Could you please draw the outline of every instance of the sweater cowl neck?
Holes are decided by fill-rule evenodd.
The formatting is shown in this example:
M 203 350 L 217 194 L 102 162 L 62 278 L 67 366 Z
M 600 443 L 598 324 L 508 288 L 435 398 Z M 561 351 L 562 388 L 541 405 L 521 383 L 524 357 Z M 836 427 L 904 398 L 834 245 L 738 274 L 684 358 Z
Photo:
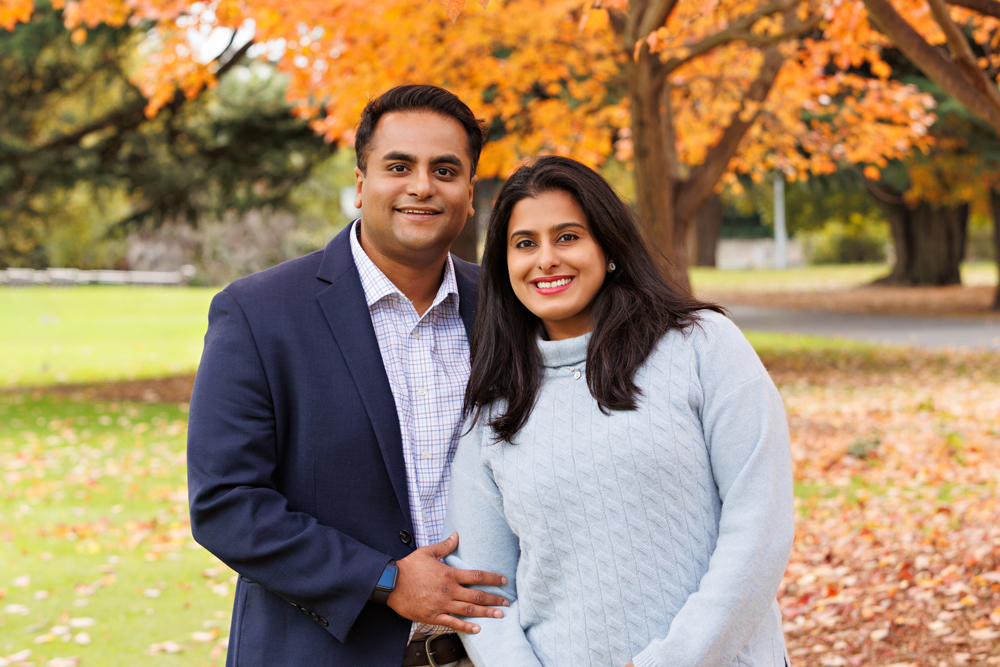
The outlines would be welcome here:
M 588 343 L 593 333 L 588 333 L 581 336 L 564 340 L 550 341 L 538 337 L 538 346 L 545 367 L 556 368 L 581 365 L 586 359 Z

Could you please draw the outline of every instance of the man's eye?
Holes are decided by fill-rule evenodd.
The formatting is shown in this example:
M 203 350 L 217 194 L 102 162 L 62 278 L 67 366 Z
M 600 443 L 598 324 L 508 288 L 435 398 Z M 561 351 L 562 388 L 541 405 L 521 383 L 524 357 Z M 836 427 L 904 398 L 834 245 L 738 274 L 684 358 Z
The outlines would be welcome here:
M 451 170 L 447 168 L 439 168 L 435 171 L 441 176 L 452 176 L 453 174 L 452 170 Z
M 405 170 L 407 168 L 403 165 L 402 165 L 396 164 L 398 165 L 392 165 L 389 170 L 395 172 L 399 173 Z

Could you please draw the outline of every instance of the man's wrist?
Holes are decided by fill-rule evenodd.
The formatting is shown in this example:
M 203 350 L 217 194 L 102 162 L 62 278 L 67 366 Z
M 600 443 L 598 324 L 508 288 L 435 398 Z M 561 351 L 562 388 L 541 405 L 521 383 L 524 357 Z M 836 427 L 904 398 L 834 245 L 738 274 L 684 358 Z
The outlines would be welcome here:
M 376 586 L 369 599 L 374 602 L 381 604 L 386 604 L 390 595 L 395 589 L 398 582 L 399 569 L 395 560 L 391 560 L 385 567 L 381 576 Z

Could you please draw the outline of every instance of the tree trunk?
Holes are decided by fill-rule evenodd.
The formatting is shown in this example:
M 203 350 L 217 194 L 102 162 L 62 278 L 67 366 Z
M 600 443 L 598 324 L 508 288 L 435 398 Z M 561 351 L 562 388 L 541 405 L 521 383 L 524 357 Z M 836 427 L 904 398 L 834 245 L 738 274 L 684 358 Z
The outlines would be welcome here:
M 634 149 L 637 212 L 647 231 L 649 240 L 665 261 L 661 267 L 667 278 L 686 290 L 690 289 L 687 270 L 689 264 L 685 243 L 687 228 L 679 229 L 674 215 L 676 166 L 671 163 L 669 151 L 673 148 L 673 137 L 669 136 L 671 120 L 663 118 L 669 111 L 669 90 L 666 80 L 653 75 L 652 56 L 644 48 L 636 59 L 630 57 L 626 64 L 630 102 L 632 138 Z
M 473 208 L 476 213 L 466 221 L 466 225 L 451 246 L 451 253 L 467 262 L 479 263 L 479 241 L 483 238 L 496 196 L 503 181 L 498 178 L 480 179 L 474 186 Z
M 993 213 L 993 231 L 994 253 L 994 258 L 998 266 L 998 270 L 1000 270 L 1000 192 L 996 191 L 991 191 L 990 196 Z M 1000 311 L 1000 283 L 998 286 L 993 305 L 993 310 Z
M 724 208 L 721 198 L 716 193 L 699 211 L 695 219 L 695 234 L 694 251 L 695 265 L 712 267 L 716 267 L 716 253 L 721 231 L 724 212 Z
M 968 203 L 955 206 L 937 206 L 922 201 L 913 209 L 900 202 L 891 202 L 877 197 L 878 203 L 889 221 L 895 246 L 896 262 L 890 275 L 878 282 L 886 284 L 941 286 L 961 284 L 960 265 L 965 253 L 969 207 Z

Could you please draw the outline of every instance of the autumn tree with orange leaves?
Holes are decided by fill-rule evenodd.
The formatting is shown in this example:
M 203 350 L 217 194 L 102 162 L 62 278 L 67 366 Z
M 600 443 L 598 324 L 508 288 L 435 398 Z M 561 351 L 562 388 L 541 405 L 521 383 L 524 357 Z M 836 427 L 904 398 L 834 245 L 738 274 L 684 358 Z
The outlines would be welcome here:
M 488 121 L 491 138 L 480 164 L 480 177 L 505 176 L 524 160 L 541 153 L 563 153 L 597 166 L 614 153 L 634 164 L 639 215 L 649 224 L 652 238 L 672 262 L 677 281 L 686 284 L 688 238 L 694 216 L 725 180 L 735 184 L 737 172 L 760 178 L 778 168 L 789 180 L 830 172 L 845 161 L 864 165 L 872 177 L 890 160 L 927 145 L 926 130 L 933 120 L 927 97 L 889 77 L 889 68 L 879 56 L 886 39 L 859 19 L 851 4 L 827 0 L 607 0 L 595 3 L 578 0 L 496 0 L 484 7 L 465 7 L 462 0 L 425 4 L 409 0 L 329 1 L 227 0 L 193 4 L 168 0 L 78 0 L 62 4 L 66 25 L 85 41 L 88 27 L 150 20 L 157 28 L 146 44 L 146 64 L 135 76 L 147 99 L 148 116 L 183 96 L 192 97 L 215 81 L 217 63 L 201 63 L 189 45 L 188 31 L 253 25 L 255 49 L 276 58 L 290 78 L 289 95 L 299 113 L 331 141 L 350 141 L 359 112 L 370 96 L 401 82 L 430 82 L 452 89 Z M 31 14 L 28 0 L 0 0 L 0 23 L 10 28 Z M 867 66 L 876 76 L 859 76 L 851 70 Z

